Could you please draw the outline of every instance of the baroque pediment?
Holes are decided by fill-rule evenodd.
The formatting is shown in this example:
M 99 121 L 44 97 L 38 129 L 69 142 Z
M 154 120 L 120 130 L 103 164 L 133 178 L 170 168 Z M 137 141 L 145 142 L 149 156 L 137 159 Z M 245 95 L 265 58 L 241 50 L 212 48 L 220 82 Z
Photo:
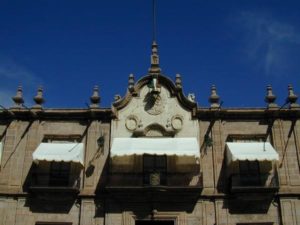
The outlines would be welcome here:
M 129 84 L 126 95 L 122 98 L 117 99 L 113 104 L 113 109 L 117 116 L 119 111 L 128 106 L 129 106 L 133 98 L 142 98 L 145 103 L 145 111 L 151 114 L 156 115 L 160 114 L 160 112 L 166 104 L 167 98 L 163 99 L 161 95 L 159 94 L 154 97 L 151 93 L 150 86 L 153 81 L 153 74 L 148 74 L 140 79 L 135 83 Z M 197 107 L 197 103 L 193 97 L 186 97 L 183 92 L 183 89 L 181 83 L 181 78 L 177 74 L 175 83 L 167 77 L 161 74 L 157 74 L 157 85 L 159 89 L 163 88 L 163 89 L 167 90 L 169 98 L 176 98 L 181 107 L 186 110 L 191 112 L 193 117 L 195 115 Z M 143 96 L 144 92 L 140 92 L 147 87 L 150 90 Z
M 176 77 L 175 83 L 167 77 L 160 74 L 152 74 L 150 73 L 135 83 L 131 74 L 129 78 L 128 89 L 126 95 L 122 98 L 116 100 L 113 105 L 113 110 L 117 118 L 112 122 L 113 134 L 114 137 L 197 137 L 197 119 L 195 118 L 197 106 L 194 98 L 186 97 L 183 93 L 180 76 L 178 74 Z

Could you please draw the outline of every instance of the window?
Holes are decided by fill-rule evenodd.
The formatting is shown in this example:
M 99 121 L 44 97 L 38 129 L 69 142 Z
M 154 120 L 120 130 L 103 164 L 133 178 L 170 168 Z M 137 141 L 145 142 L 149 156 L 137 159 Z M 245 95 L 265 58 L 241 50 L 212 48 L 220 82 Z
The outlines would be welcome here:
M 237 223 L 237 225 L 273 225 L 273 222 L 264 222 L 262 223 Z
M 84 164 L 84 144 L 80 142 L 76 142 L 75 139 L 70 141 L 67 137 L 62 136 L 55 136 L 48 137 L 46 136 L 33 153 L 33 161 L 35 165 L 32 172 L 32 187 L 37 189 L 40 188 L 49 187 L 56 190 L 61 189 L 69 189 L 76 190 L 80 188 L 80 173 Z M 56 188 L 58 187 L 64 187 L 62 188 Z
M 227 142 L 244 142 L 242 143 L 251 142 L 264 142 L 268 139 L 267 138 L 265 134 L 245 134 L 237 135 L 239 134 L 234 135 L 232 134 L 227 136 Z
M 70 163 L 62 162 L 51 162 L 50 168 L 49 181 L 49 186 L 68 186 L 69 182 L 70 168 Z
M 72 225 L 72 223 L 71 223 L 65 222 L 67 223 L 63 222 L 62 223 L 58 222 L 37 222 L 36 225 Z
M 259 162 L 257 161 L 250 161 L 246 160 L 248 161 L 239 161 L 239 170 L 240 174 L 241 184 L 247 186 L 259 185 L 261 184 L 260 179 L 260 175 Z
M 277 176 L 276 169 L 274 169 L 273 162 L 279 160 L 279 156 L 277 152 L 273 147 L 267 140 L 267 136 L 260 134 L 248 134 L 246 135 L 229 135 L 227 140 L 231 142 L 226 142 L 227 152 L 226 158 L 228 167 L 227 173 L 230 178 L 231 190 L 241 191 L 248 190 L 262 190 L 267 188 L 270 190 L 278 190 L 277 180 Z
M 45 135 L 42 142 L 47 143 L 76 143 L 80 142 L 81 138 L 81 136 L 77 135 Z
M 171 220 L 136 220 L 135 223 L 135 225 L 174 225 L 175 223 L 175 221 Z
M 147 185 L 166 185 L 167 161 L 167 156 L 148 155 L 144 155 L 143 158 L 143 166 L 144 180 L 144 184 Z

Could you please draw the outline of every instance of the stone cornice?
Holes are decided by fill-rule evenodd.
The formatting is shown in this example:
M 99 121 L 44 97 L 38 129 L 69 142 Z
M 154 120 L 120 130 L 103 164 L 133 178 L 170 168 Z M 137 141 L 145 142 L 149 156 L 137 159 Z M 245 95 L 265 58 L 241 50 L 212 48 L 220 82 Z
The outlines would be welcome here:
M 92 119 L 97 120 L 110 121 L 114 116 L 110 108 L 92 109 L 64 109 L 60 108 L 54 109 L 37 109 L 13 108 L 6 111 L 0 112 L 0 120 L 16 120 L 14 119 L 23 120 L 81 120 Z
M 24 109 L 26 108 L 16 109 L 13 108 L 6 111 L 0 111 L 0 121 L 12 120 L 16 119 L 23 120 L 33 120 L 37 119 L 42 120 L 84 120 L 89 119 L 109 121 L 115 118 L 115 114 L 111 108 L 87 109 L 65 109 L 61 108 L 53 109 L 45 109 L 41 110 L 33 109 Z M 250 120 L 273 119 L 282 119 L 295 120 L 300 119 L 300 109 L 291 109 L 269 110 L 265 108 L 224 108 L 220 109 L 200 108 L 191 109 L 195 111 L 195 115 L 198 120 L 228 119 L 229 120 Z M 122 107 L 124 103 L 119 105 L 117 106 Z M 122 101 L 125 101 L 123 98 Z
M 202 108 L 198 108 L 197 111 L 197 118 L 200 120 L 215 120 L 219 119 L 236 120 L 250 120 L 273 119 L 282 119 L 295 120 L 300 119 L 300 110 L 298 109 L 283 109 L 271 110 L 264 108 L 226 108 L 218 109 Z

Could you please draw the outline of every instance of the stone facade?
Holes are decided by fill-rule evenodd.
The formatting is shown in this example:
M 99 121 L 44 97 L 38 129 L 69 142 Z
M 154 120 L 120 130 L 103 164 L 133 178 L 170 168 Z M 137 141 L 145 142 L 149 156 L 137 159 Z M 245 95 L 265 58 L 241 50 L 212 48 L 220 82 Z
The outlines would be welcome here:
M 272 224 L 277 225 L 286 224 L 293 225 L 300 224 L 300 123 L 300 109 L 295 101 L 294 93 L 289 93 L 290 100 L 287 108 L 278 108 L 269 87 L 266 100 L 272 107 L 254 109 L 244 108 L 228 109 L 220 107 L 216 87 L 212 87 L 211 108 L 198 107 L 193 96 L 186 97 L 182 91 L 181 79 L 178 74 L 174 82 L 160 73 L 158 62 L 154 60 L 148 74 L 136 82 L 130 75 L 127 94 L 123 98 L 117 97 L 111 108 L 99 108 L 100 98 L 96 87 L 91 98 L 91 107 L 87 109 L 42 109 L 42 90 L 39 89 L 37 104 L 32 109 L 23 108 L 21 88 L 15 98 L 16 106 L 0 112 L 0 135 L 2 146 L 0 181 L 0 225 L 64 224 L 81 225 L 133 225 L 147 221 L 169 221 L 177 225 L 195 225 Z M 124 175 L 137 176 L 139 168 L 143 168 L 143 158 L 129 155 L 113 162 L 110 152 L 115 138 L 140 138 L 138 137 L 157 138 L 195 138 L 199 145 L 199 157 L 194 163 L 186 156 L 167 156 L 167 168 L 175 162 L 177 170 L 176 176 L 180 178 L 177 185 L 143 185 L 143 182 L 124 186 L 121 179 L 119 185 L 111 184 L 113 163 L 130 166 L 131 171 L 121 166 Z M 67 184 L 63 187 L 51 186 L 35 186 L 33 181 L 36 170 L 41 170 L 49 176 L 50 162 L 39 162 L 38 166 L 33 162 L 32 155 L 41 142 L 47 140 L 74 140 L 84 144 L 84 167 L 72 164 Z M 239 170 L 239 163 L 228 165 L 226 160 L 226 142 L 234 140 L 269 141 L 279 155 L 279 162 L 259 161 L 260 172 L 265 171 L 273 175 L 274 183 L 270 184 L 242 185 L 235 186 L 231 175 Z M 189 182 L 183 185 L 180 174 L 193 163 L 198 164 L 196 174 L 201 180 L 196 187 Z M 158 60 L 156 44 L 154 53 Z

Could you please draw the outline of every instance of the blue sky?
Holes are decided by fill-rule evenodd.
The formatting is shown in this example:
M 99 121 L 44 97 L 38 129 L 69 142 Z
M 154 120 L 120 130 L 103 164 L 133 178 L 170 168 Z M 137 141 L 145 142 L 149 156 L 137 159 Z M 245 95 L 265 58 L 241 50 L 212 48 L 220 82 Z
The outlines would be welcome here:
M 99 85 L 102 99 L 101 107 L 110 107 L 114 94 L 126 94 L 128 75 L 133 72 L 137 80 L 147 73 L 150 62 L 150 50 L 152 38 L 152 0 L 73 1 L 69 0 L 0 0 L 0 104 L 7 106 L 12 104 L 11 99 L 18 85 L 22 84 L 25 98 L 25 103 L 29 108 L 33 104 L 32 99 L 39 85 L 44 86 L 45 108 L 84 108 L 89 100 L 94 85 Z M 157 41 L 159 45 L 160 64 L 164 74 L 174 79 L 176 73 L 181 74 L 185 94 L 195 93 L 198 104 L 205 107 L 209 105 L 208 100 L 211 85 L 215 84 L 225 107 L 263 107 L 266 85 L 271 83 L 279 105 L 283 104 L 287 95 L 287 84 L 293 84 L 295 92 L 300 94 L 300 1 L 253 0 L 217 1 L 187 0 L 157 0 Z

